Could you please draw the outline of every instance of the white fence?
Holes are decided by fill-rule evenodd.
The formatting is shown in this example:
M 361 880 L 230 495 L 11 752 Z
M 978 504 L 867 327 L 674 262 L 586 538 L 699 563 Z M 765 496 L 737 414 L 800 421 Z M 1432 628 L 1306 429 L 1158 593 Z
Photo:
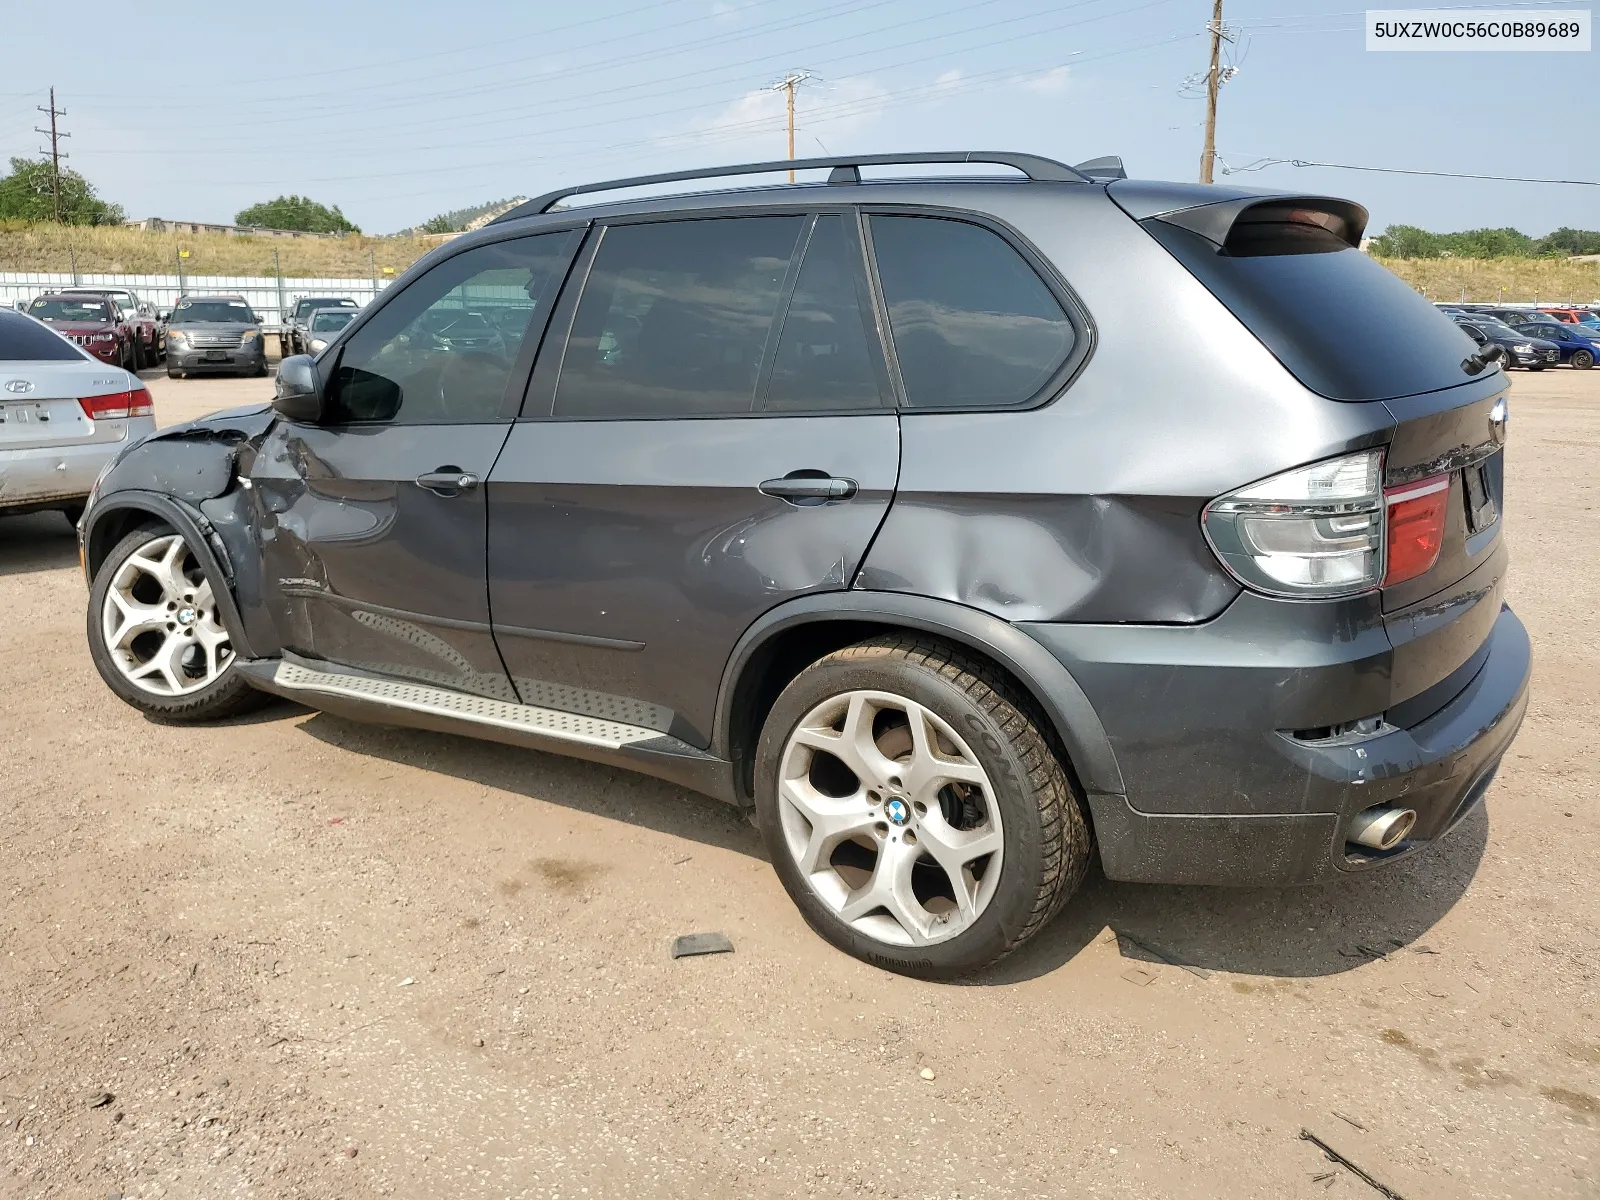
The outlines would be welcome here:
M 80 287 L 124 287 L 162 310 L 172 308 L 181 294 L 241 294 L 269 330 L 279 328 L 285 309 L 292 305 L 296 296 L 348 297 L 365 306 L 389 281 L 348 278 L 185 276 L 176 275 L 42 272 L 0 272 L 0 306 L 29 301 L 44 293 Z

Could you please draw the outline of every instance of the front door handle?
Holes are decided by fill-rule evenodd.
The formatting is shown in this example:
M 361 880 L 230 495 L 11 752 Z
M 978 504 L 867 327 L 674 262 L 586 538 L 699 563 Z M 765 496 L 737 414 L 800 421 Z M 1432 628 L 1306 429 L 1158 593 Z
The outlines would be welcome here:
M 818 471 L 797 471 L 783 477 L 765 480 L 757 486 L 763 494 L 798 504 L 817 504 L 850 498 L 857 493 L 858 485 L 855 480 L 830 476 Z
M 415 481 L 418 486 L 444 497 L 459 495 L 463 491 L 474 489 L 482 482 L 478 476 L 454 466 L 446 465 L 418 476 Z

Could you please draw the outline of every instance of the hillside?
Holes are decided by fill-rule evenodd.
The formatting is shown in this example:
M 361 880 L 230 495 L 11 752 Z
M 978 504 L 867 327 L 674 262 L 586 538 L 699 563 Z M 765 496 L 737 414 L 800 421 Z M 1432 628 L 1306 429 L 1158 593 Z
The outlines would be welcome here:
M 1524 301 L 1593 303 L 1600 300 L 1600 262 L 1512 257 L 1488 259 L 1430 258 L 1400 259 L 1376 258 L 1412 286 L 1424 290 L 1428 298 L 1435 301 L 1520 302 Z
M 159 233 L 120 227 L 59 226 L 51 223 L 0 222 L 0 271 L 71 271 L 74 255 L 79 272 L 176 273 L 180 248 L 191 252 L 182 269 L 189 275 L 272 275 L 275 250 L 283 276 L 368 277 L 388 266 L 397 274 L 441 241 L 440 237 L 269 238 Z

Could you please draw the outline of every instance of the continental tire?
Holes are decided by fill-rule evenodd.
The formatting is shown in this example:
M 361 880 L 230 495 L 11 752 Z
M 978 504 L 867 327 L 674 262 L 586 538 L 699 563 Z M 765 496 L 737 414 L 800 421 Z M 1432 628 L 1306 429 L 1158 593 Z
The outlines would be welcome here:
M 1081 884 L 1090 853 L 1090 831 L 1067 774 L 1016 689 L 993 668 L 933 638 L 892 636 L 870 640 L 829 655 L 808 667 L 785 688 L 768 715 L 757 747 L 755 781 L 759 825 L 780 878 L 810 926 L 838 948 L 891 971 L 934 980 L 962 977 L 990 966 L 1034 936 Z
M 154 718 L 178 722 L 220 720 L 258 708 L 269 698 L 249 686 L 235 667 L 231 641 L 218 616 L 212 586 L 181 535 L 165 525 L 151 524 L 130 532 L 110 552 L 96 574 L 91 587 L 87 618 L 87 633 L 92 659 L 104 682 L 123 700 Z

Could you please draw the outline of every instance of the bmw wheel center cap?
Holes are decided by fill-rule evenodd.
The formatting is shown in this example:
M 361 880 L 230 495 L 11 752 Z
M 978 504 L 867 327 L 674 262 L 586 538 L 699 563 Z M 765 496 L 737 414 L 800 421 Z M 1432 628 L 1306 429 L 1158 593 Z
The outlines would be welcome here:
M 903 799 L 893 798 L 885 805 L 885 814 L 890 822 L 897 826 L 904 826 L 910 818 L 910 808 Z

